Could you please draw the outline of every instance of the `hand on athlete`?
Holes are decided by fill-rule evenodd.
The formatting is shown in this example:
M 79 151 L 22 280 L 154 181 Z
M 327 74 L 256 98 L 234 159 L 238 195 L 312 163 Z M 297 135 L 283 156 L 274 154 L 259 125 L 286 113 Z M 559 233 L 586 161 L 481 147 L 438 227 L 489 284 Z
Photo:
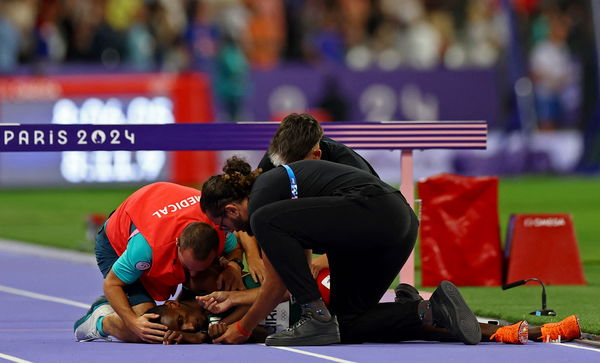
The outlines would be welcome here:
M 241 269 L 237 264 L 233 263 L 228 263 L 221 274 L 218 277 L 216 283 L 217 289 L 221 290 L 230 291 L 242 290 L 245 289 L 241 276 Z
M 263 260 L 259 257 L 250 257 L 246 256 L 246 260 L 248 265 L 248 271 L 252 278 L 255 283 L 263 283 L 266 273 Z
M 207 332 L 195 332 L 173 331 L 170 330 L 166 332 L 163 344 L 167 345 L 176 344 L 187 344 L 185 343 L 194 344 L 198 344 L 206 342 L 208 338 Z
M 316 279 L 318 275 L 321 270 L 329 267 L 327 256 L 325 254 L 323 255 L 322 255 L 312 259 L 312 262 L 310 268 L 311 268 L 311 272 L 314 278 Z
M 202 296 L 197 296 L 196 299 L 205 309 L 214 314 L 218 314 L 228 310 L 234 306 L 233 302 L 231 298 L 231 292 L 225 291 L 217 291 L 210 294 Z
M 138 317 L 129 324 L 128 327 L 131 331 L 143 341 L 149 343 L 162 343 L 165 335 L 165 333 L 168 329 L 167 327 L 161 324 L 155 323 L 150 322 L 149 319 L 153 319 L 161 317 L 158 314 L 148 313 Z
M 218 338 L 213 340 L 213 343 L 230 344 L 239 344 L 243 343 L 247 341 L 249 337 L 246 336 L 239 332 L 236 326 L 237 322 L 229 325 L 226 331 Z
M 210 324 L 208 328 L 208 334 L 213 340 L 219 337 L 225 333 L 227 329 L 228 325 L 225 323 L 221 322 L 217 322 L 217 323 Z
M 176 344 L 180 344 L 183 342 L 184 336 L 183 332 L 179 331 L 168 330 L 165 334 L 163 341 L 163 344 L 167 345 Z

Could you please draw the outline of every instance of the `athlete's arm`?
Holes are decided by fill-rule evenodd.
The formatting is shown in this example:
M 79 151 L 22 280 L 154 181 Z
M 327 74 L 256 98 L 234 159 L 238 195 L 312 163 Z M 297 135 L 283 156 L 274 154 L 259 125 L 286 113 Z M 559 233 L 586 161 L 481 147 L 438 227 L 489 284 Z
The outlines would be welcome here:
M 252 304 L 256 299 L 260 289 L 258 288 L 241 291 L 217 291 L 207 295 L 201 296 L 197 296 L 196 299 L 204 308 L 214 314 L 218 314 L 226 311 L 235 306 Z
M 313 277 L 316 278 L 321 270 L 329 267 L 328 259 L 326 254 L 324 254 L 317 257 L 313 258 L 310 266 Z
M 207 295 L 201 296 L 197 296 L 196 299 L 204 308 L 214 314 L 217 314 L 226 311 L 235 306 L 244 305 L 252 305 L 258 296 L 261 288 L 259 287 L 241 291 L 217 291 Z M 280 302 L 288 301 L 290 297 L 289 292 L 286 292 L 282 297 Z
M 248 271 L 252 278 L 255 283 L 262 283 L 264 279 L 265 274 L 265 270 L 263 261 L 260 253 L 260 249 L 257 241 L 255 237 L 249 235 L 245 232 L 240 231 L 235 233 L 238 241 L 242 246 L 246 257 L 246 261 L 248 265 Z
M 229 325 L 241 319 L 246 313 L 250 307 L 250 305 L 241 305 L 243 306 L 238 306 L 229 314 L 220 321 L 221 322 L 226 324 Z
M 241 276 L 242 272 L 242 268 L 238 263 L 233 261 L 237 259 L 240 262 L 243 257 L 243 251 L 240 245 L 236 244 L 235 248 L 233 248 L 230 252 L 226 253 L 224 257 L 229 261 L 224 266 L 224 270 L 219 276 L 217 280 L 217 289 L 222 290 L 241 290 L 245 289 Z
M 261 320 L 265 318 L 270 311 L 275 307 L 286 293 L 286 289 L 285 285 L 275 270 L 270 263 L 265 255 L 265 265 L 267 273 L 265 283 L 261 289 L 258 297 L 247 313 L 242 319 L 235 324 L 230 325 L 225 333 L 213 342 L 220 343 L 237 344 L 242 343 L 248 340 L 248 336 L 243 335 L 241 331 L 252 332 Z

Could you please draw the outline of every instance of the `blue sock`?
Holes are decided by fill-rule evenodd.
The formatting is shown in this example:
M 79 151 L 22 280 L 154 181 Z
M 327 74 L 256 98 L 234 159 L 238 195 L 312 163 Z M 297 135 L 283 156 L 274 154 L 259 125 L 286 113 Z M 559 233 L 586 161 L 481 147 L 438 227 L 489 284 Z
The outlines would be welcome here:
M 106 316 L 101 316 L 96 322 L 96 327 L 98 331 L 102 336 L 106 337 L 109 335 L 105 333 L 102 328 L 102 322 L 105 317 Z

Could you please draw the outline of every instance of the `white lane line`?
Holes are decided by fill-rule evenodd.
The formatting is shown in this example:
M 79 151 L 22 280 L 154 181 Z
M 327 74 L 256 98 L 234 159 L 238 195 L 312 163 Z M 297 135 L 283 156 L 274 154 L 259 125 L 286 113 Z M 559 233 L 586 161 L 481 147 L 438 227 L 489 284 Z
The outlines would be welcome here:
M 0 239 L 0 251 L 19 254 L 20 255 L 31 255 L 44 258 L 48 258 L 56 260 L 60 260 L 96 266 L 97 264 L 96 259 L 94 254 L 68 250 L 52 247 L 36 245 L 28 243 L 4 239 Z
M 561 344 L 561 345 L 572 348 L 587 350 L 593 351 L 599 353 L 600 353 L 600 349 L 586 346 L 580 345 L 576 343 L 571 343 L 567 344 Z
M 36 299 L 64 304 L 78 307 L 86 309 L 90 308 L 90 304 L 86 304 L 79 302 L 67 299 L 52 296 L 43 294 L 36 293 L 24 290 L 14 288 L 2 285 L 0 285 L 0 291 L 14 294 Z
M 14 362 L 19 363 L 33 363 L 30 361 L 22 359 L 9 355 L 1 353 L 0 354 L 0 358 L 3 359 Z
M 45 301 L 49 301 L 88 309 L 90 305 L 67 299 L 31 292 L 2 285 L 0 285 L 0 291 L 14 294 Z M 274 348 L 284 350 L 296 353 L 315 357 L 339 363 L 355 363 L 357 362 L 342 359 L 320 354 L 309 352 L 287 347 L 271 347 Z M 17 360 L 12 360 L 19 363 L 27 363 L 28 361 L 18 359 L 20 358 L 10 357 Z M 0 352 L 0 358 L 4 358 L 4 357 Z M 5 358 L 10 360 L 9 358 Z
M 315 357 L 335 362 L 344 363 L 355 363 L 357 362 L 342 359 L 329 356 L 310 352 L 308 352 L 297 349 L 286 347 L 270 346 L 270 348 L 274 348 L 282 350 L 284 350 L 296 353 Z

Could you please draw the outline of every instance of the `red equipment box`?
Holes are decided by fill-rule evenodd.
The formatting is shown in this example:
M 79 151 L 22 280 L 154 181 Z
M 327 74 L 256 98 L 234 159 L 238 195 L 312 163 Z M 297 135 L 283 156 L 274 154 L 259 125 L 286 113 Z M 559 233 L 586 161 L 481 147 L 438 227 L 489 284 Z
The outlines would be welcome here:
M 494 177 L 470 177 L 448 174 L 441 174 L 427 179 L 418 183 L 418 190 L 421 201 L 421 217 L 420 238 L 422 269 L 422 286 L 436 286 L 443 280 L 451 280 L 455 285 L 470 286 L 497 286 L 501 284 L 502 258 L 500 240 L 497 196 L 498 192 L 498 179 Z

